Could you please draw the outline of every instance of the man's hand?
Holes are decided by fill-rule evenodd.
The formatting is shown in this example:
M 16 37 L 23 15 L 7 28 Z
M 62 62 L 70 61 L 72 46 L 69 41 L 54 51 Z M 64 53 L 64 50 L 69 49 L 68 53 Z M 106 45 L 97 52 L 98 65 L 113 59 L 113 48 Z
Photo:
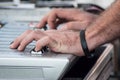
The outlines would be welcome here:
M 76 55 L 81 56 L 83 56 L 84 55 L 82 51 L 81 44 L 80 45 L 79 30 L 78 32 L 76 31 L 69 30 L 65 31 L 53 30 L 42 31 L 38 30 L 32 31 L 33 30 L 28 30 L 26 31 L 14 40 L 14 41 L 10 46 L 10 48 L 15 48 L 16 50 L 16 48 L 20 51 L 24 50 L 27 45 L 34 40 L 36 40 L 36 44 L 35 49 L 37 51 L 41 50 L 42 47 L 47 46 L 51 49 L 50 50 L 54 51 L 55 52 L 67 53 Z
M 59 24 L 64 23 L 63 27 L 60 29 L 65 30 L 71 29 L 72 30 L 77 30 L 84 29 L 89 25 L 96 19 L 98 15 L 93 14 L 77 9 L 63 9 L 59 8 L 61 9 L 55 9 L 51 10 L 48 14 L 44 16 L 42 20 L 38 23 L 37 27 L 41 28 L 45 26 L 47 23 L 51 29 L 55 29 Z

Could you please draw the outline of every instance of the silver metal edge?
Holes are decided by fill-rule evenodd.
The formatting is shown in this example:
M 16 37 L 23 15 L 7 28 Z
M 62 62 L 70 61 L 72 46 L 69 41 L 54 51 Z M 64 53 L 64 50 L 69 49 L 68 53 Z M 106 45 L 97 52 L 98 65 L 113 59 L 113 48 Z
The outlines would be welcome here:
M 94 66 L 92 68 L 88 73 L 84 79 L 85 80 L 96 80 L 96 79 L 100 73 L 107 63 L 112 57 L 113 49 L 113 45 L 111 44 L 105 44 L 107 45 L 103 45 L 107 47 L 104 51 L 96 62 Z

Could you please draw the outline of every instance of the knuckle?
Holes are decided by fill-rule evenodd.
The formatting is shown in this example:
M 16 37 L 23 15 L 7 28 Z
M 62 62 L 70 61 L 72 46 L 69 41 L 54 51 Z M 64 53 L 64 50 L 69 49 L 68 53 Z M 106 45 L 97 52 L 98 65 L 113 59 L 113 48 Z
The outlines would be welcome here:
M 38 32 L 39 31 L 32 31 L 30 34 L 31 38 L 33 38 L 37 36 Z
M 25 33 L 28 34 L 32 31 L 30 30 L 26 30 Z
M 52 12 L 56 12 L 58 10 L 55 8 L 50 11 Z
M 50 36 L 46 36 L 45 38 L 46 40 L 50 40 Z
M 60 12 L 60 11 L 64 9 L 58 8 L 54 8 L 51 10 L 51 14 L 56 14 Z
M 23 45 L 21 46 L 26 45 L 26 40 L 25 39 L 21 41 L 20 45 Z

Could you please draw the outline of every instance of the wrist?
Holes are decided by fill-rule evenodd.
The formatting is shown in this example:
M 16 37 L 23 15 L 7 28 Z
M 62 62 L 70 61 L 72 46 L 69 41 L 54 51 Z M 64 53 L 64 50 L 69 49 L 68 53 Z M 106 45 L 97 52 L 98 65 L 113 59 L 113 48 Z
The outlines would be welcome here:
M 88 48 L 90 51 L 103 44 L 105 39 L 104 40 L 104 36 L 100 35 L 98 35 L 102 32 L 98 32 L 100 31 L 95 28 L 97 27 L 91 28 L 93 27 L 88 27 L 90 28 L 87 28 L 85 33 L 86 39 L 87 45 L 88 43 Z
M 81 46 L 84 53 L 87 58 L 91 58 L 95 56 L 94 55 L 95 50 L 90 51 L 88 47 L 88 45 L 86 39 L 85 30 L 81 30 L 80 32 L 80 36 Z

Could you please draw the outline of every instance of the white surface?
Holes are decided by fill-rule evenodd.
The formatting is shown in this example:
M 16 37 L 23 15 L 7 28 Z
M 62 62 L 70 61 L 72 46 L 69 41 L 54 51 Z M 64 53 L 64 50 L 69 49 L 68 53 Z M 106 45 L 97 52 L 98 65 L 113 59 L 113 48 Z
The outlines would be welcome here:
M 0 16 L 1 14 L 0 19 L 1 20 L 14 21 L 22 21 L 23 22 L 28 21 L 26 22 L 31 21 L 40 21 L 42 17 L 50 11 L 50 9 L 48 8 L 42 8 L 38 9 L 10 9 L 4 10 L 6 9 L 0 9 Z
M 20 0 L 13 0 L 13 4 L 15 5 L 19 5 L 20 4 Z
M 42 54 L 31 54 L 30 52 L 34 47 L 35 43 L 33 42 L 27 46 L 27 48 L 22 52 L 20 52 L 15 49 L 10 49 L 9 46 L 12 41 L 21 33 L 27 29 L 29 29 L 28 24 L 29 23 L 15 22 L 16 23 L 12 22 L 14 23 L 9 23 L 4 26 L 4 27 L 0 29 L 0 80 L 6 79 L 9 80 L 19 79 L 22 80 L 32 80 L 31 78 L 31 77 L 35 78 L 33 80 L 38 80 L 42 79 L 49 80 L 57 80 L 66 70 L 69 65 L 75 58 L 75 56 L 68 54 L 61 54 L 50 52 L 46 52 L 41 55 Z M 54 75 L 52 74 L 53 72 L 54 74 Z M 41 76 L 38 76 L 39 75 Z
M 89 3 L 98 5 L 104 8 L 108 8 L 111 4 L 112 3 L 116 0 L 76 0 L 77 3 Z

